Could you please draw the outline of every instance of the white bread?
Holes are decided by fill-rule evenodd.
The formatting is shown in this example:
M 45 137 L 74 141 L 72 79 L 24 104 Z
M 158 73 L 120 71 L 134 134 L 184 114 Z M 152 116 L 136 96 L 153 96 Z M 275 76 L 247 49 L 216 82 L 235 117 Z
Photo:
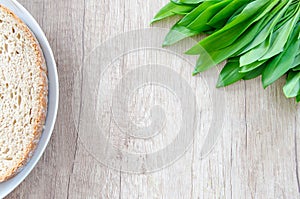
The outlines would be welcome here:
M 45 120 L 47 107 L 47 97 L 48 93 L 47 76 L 46 68 L 44 58 L 36 39 L 27 26 L 15 15 L 11 11 L 0 5 L 0 182 L 7 180 L 15 175 L 25 165 L 32 154 L 40 138 Z

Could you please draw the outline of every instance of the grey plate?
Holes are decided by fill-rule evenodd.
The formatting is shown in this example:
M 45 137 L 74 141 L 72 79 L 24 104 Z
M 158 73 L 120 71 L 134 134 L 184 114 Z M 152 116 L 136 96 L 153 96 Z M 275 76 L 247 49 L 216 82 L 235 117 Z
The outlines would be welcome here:
M 48 73 L 49 88 L 48 105 L 48 109 L 46 121 L 44 130 L 39 143 L 36 150 L 33 155 L 31 159 L 21 172 L 9 181 L 0 184 L 0 198 L 4 197 L 14 190 L 26 177 L 32 170 L 35 166 L 42 155 L 50 139 L 54 126 L 56 118 L 58 106 L 59 96 L 59 86 L 56 65 L 53 54 L 47 39 L 45 35 L 38 24 L 28 11 L 21 5 L 17 1 L 13 0 L 0 0 L 0 4 L 4 5 L 10 9 L 25 22 L 35 35 L 39 42 L 45 57 L 47 65 Z

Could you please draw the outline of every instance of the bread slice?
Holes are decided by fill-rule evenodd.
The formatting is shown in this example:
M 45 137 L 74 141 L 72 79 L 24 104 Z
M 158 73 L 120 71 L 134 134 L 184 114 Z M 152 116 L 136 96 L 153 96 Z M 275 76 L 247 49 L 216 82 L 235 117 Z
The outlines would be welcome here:
M 29 29 L 18 17 L 5 7 L 0 5 L 0 183 L 12 177 L 25 165 L 32 154 L 38 142 L 43 129 L 46 115 L 48 89 L 46 68 L 44 59 L 38 43 L 36 39 Z

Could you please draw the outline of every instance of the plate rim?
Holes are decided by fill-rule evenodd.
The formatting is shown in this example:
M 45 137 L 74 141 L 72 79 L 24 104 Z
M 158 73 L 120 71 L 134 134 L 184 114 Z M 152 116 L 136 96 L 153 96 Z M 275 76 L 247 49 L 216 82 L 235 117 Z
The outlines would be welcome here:
M 17 187 L 19 186 L 30 173 L 37 164 L 41 157 L 44 153 L 46 148 L 48 145 L 53 132 L 57 116 L 59 100 L 59 85 L 57 67 L 52 49 L 51 48 L 49 42 L 40 26 L 34 18 L 20 3 L 15 0 L 6 0 L 2 1 L 0 0 L 0 3 L 12 10 L 30 29 L 33 33 L 37 39 L 39 43 L 45 58 L 48 72 L 48 87 L 49 91 L 48 98 L 47 115 L 44 129 L 38 145 L 33 155 L 28 162 L 18 174 L 14 177 L 6 182 L 0 183 L 0 187 L 4 185 L 4 190 L 0 190 L 0 198 L 3 198 L 13 191 Z

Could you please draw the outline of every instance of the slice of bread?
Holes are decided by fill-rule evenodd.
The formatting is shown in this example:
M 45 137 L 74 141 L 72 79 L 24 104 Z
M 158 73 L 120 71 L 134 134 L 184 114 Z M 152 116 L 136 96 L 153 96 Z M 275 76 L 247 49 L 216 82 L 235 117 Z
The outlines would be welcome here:
M 0 5 L 0 182 L 7 180 L 15 175 L 25 165 L 32 154 L 38 142 L 43 129 L 46 116 L 48 88 L 46 67 L 42 52 L 36 39 L 29 29 L 18 17 L 5 7 Z

